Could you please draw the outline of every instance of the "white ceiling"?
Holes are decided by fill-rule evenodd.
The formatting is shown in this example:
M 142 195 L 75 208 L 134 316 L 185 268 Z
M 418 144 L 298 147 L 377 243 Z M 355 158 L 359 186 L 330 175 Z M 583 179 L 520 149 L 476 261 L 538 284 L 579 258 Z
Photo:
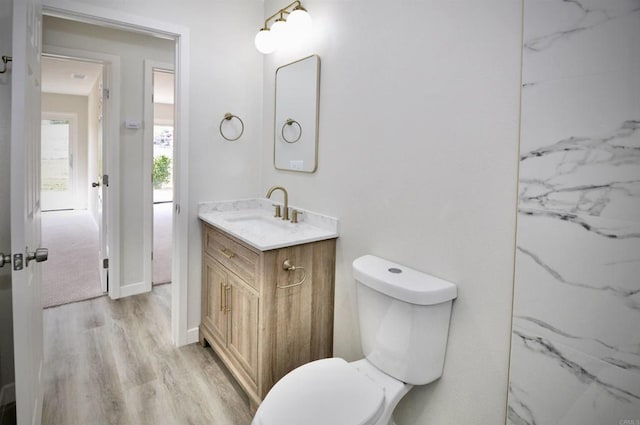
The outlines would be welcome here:
M 42 58 L 42 92 L 86 96 L 89 94 L 95 82 L 102 72 L 102 64 L 49 57 L 42 57 Z M 84 75 L 84 78 L 74 78 L 74 75 L 79 76 Z
M 102 65 L 96 63 L 42 56 L 42 92 L 84 96 L 88 96 L 92 89 L 96 80 L 101 76 L 102 70 Z M 174 104 L 174 76 L 173 72 L 154 71 L 154 103 Z M 74 75 L 84 75 L 84 78 L 74 78 Z

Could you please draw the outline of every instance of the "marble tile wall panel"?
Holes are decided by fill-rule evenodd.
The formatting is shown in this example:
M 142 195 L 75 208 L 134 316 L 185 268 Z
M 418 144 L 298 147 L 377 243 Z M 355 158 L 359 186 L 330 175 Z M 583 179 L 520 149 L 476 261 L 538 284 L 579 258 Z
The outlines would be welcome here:
M 523 62 L 523 101 L 521 137 L 520 208 L 540 208 L 628 220 L 639 220 L 640 212 L 640 0 L 525 0 Z
M 512 425 L 592 424 L 601 425 L 640 424 L 640 0 L 525 0 L 519 210 L 514 301 L 514 321 L 507 422 Z
M 515 425 L 543 425 L 547 424 L 566 425 L 635 425 L 639 419 L 638 404 L 640 400 L 640 376 L 637 372 L 614 366 L 550 339 L 540 336 L 536 332 L 514 326 L 512 349 L 511 376 L 518 377 L 510 381 L 509 390 L 508 423 Z
M 535 334 L 564 344 L 574 349 L 588 353 L 604 362 L 640 372 L 640 223 L 535 211 L 520 214 L 516 266 L 516 294 L 514 306 L 514 324 Z

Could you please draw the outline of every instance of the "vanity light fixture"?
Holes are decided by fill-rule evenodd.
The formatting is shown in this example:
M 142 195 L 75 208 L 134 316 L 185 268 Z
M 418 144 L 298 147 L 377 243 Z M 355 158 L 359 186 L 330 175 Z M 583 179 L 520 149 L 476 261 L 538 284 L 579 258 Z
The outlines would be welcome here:
M 310 30 L 312 22 L 310 15 L 302 5 L 300 1 L 297 0 L 283 8 L 265 20 L 264 27 L 260 29 L 254 40 L 256 48 L 263 54 L 270 54 L 276 50 L 289 38 L 297 38 Z M 276 18 L 270 28 L 269 21 Z

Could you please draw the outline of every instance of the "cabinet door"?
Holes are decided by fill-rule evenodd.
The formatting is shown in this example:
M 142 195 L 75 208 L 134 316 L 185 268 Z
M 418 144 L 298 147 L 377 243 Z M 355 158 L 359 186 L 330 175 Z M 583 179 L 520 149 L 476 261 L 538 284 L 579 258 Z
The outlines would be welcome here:
M 247 285 L 234 275 L 229 272 L 228 279 L 230 290 L 228 293 L 229 298 L 227 304 L 230 309 L 229 313 L 229 328 L 228 348 L 238 362 L 255 382 L 257 382 L 258 342 L 258 297 Z
M 203 261 L 204 265 L 203 271 L 204 275 L 205 294 L 203 294 L 206 300 L 206 306 L 203 320 L 219 344 L 223 346 L 227 344 L 227 314 L 225 310 L 225 297 L 229 295 L 226 290 L 227 282 L 227 274 L 220 264 L 205 254 Z

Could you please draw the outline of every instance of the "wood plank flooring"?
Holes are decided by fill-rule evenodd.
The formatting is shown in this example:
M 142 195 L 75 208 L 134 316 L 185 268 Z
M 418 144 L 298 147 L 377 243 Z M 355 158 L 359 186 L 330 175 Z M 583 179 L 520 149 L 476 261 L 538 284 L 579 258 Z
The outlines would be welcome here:
M 247 398 L 217 357 L 209 347 L 203 348 L 197 344 L 177 348 L 170 342 L 170 285 L 155 286 L 152 293 L 113 301 L 106 297 L 66 305 L 45 310 L 45 382 L 43 424 L 48 425 L 188 425 L 249 425 L 251 421 Z

